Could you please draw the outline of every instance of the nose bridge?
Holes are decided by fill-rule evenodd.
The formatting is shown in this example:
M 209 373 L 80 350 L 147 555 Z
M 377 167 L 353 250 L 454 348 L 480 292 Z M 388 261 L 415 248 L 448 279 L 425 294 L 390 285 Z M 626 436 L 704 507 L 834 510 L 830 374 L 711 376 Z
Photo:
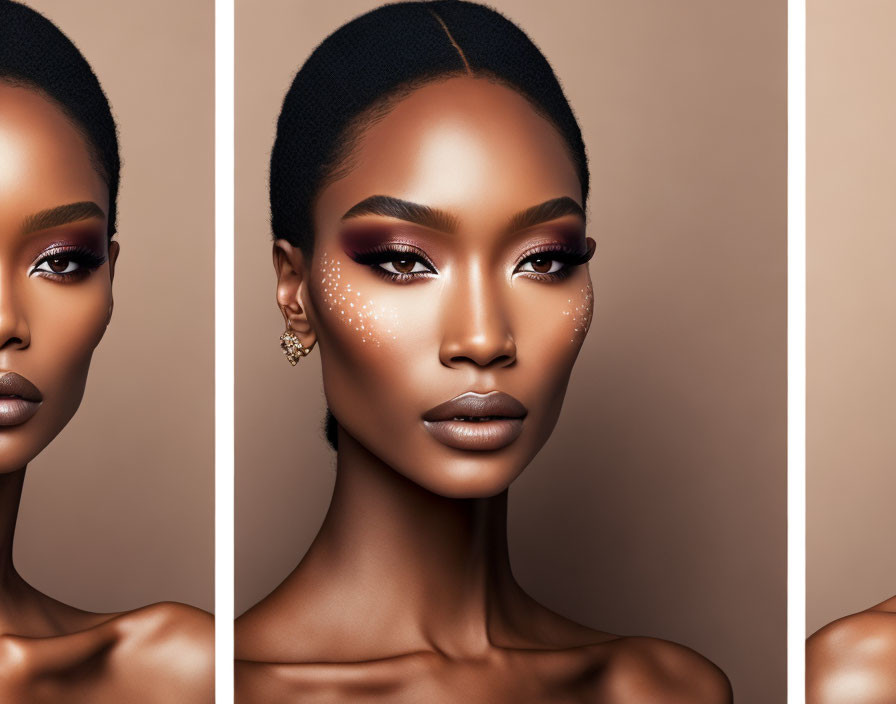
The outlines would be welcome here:
M 497 278 L 489 275 L 486 262 L 479 258 L 462 267 L 443 303 L 446 315 L 441 352 L 442 364 L 453 366 L 465 360 L 480 366 L 496 365 L 505 366 L 514 362 L 516 357 L 516 349 L 504 299 L 504 292 Z
M 27 346 L 30 341 L 26 319 L 16 287 L 14 273 L 0 261 L 0 351 L 17 346 Z

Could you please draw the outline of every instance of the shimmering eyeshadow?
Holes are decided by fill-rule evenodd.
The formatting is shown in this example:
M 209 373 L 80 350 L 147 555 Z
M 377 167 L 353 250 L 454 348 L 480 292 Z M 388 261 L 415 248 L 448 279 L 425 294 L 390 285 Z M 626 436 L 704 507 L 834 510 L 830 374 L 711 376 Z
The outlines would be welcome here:
M 352 223 L 344 226 L 340 232 L 340 240 L 344 251 L 349 256 L 394 243 L 402 243 L 422 249 L 425 243 L 420 241 L 416 236 L 418 233 L 412 225 L 405 226 L 398 224 Z
M 45 253 L 55 252 L 67 249 L 79 250 L 91 254 L 95 257 L 105 259 L 108 251 L 108 237 L 104 228 L 96 223 L 85 222 L 83 223 L 74 223 L 43 232 L 26 235 L 28 242 L 25 252 L 29 262 L 34 262 Z

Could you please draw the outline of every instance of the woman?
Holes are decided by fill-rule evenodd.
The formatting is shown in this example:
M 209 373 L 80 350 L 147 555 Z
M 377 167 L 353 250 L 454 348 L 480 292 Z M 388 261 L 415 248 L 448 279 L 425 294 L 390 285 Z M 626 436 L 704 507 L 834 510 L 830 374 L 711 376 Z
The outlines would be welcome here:
M 722 671 L 691 650 L 662 640 L 614 636 L 568 621 L 532 600 L 513 579 L 506 549 L 507 488 L 543 446 L 557 421 L 569 375 L 590 323 L 593 295 L 587 265 L 595 246 L 584 226 L 589 171 L 579 127 L 547 60 L 516 26 L 491 9 L 464 1 L 386 5 L 352 21 L 324 40 L 299 71 L 284 101 L 271 162 L 271 207 L 278 303 L 287 325 L 281 341 L 290 364 L 319 349 L 328 407 L 327 435 L 337 451 L 336 485 L 325 523 L 299 566 L 276 590 L 238 620 L 236 636 L 238 701 L 542 702 L 566 700 L 728 702 L 731 692 Z
M 896 661 L 896 596 L 869 609 L 837 620 L 816 632 L 807 641 L 806 667 L 807 683 L 807 704 L 837 704 L 841 702 L 853 704 L 868 704 L 891 701 L 896 691 L 896 671 L 893 666 Z
M 115 124 L 104 93 L 82 54 L 51 22 L 22 4 L 0 0 L 0 507 L 2 563 L 0 581 L 0 699 L 5 702 L 172 702 L 211 702 L 211 616 L 197 609 L 173 603 L 156 604 L 132 612 L 111 614 L 89 613 L 57 601 L 28 584 L 17 572 L 12 561 L 14 527 L 27 466 L 67 424 L 80 404 L 93 351 L 101 339 L 113 313 L 112 281 L 120 244 L 114 240 L 120 164 Z

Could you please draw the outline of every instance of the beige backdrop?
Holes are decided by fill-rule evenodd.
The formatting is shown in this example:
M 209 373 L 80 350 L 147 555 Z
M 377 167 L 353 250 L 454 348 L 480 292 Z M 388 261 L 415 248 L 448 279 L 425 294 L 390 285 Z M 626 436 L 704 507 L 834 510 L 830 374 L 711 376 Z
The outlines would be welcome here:
M 570 386 L 564 414 L 549 444 L 511 491 L 510 537 L 514 570 L 526 588 L 554 609 L 589 625 L 617 632 L 659 636 L 686 643 L 716 661 L 730 675 L 740 702 L 785 701 L 786 523 L 785 419 L 786 205 L 786 3 L 782 0 L 748 2 L 621 0 L 505 1 L 492 3 L 526 29 L 551 60 L 581 121 L 592 165 L 591 233 L 599 243 L 592 266 L 596 303 L 594 322 Z M 332 458 L 319 431 L 324 407 L 316 355 L 290 369 L 277 346 L 283 321 L 275 305 L 267 209 L 267 165 L 280 103 L 294 73 L 316 44 L 342 23 L 377 4 L 370 0 L 346 0 L 325 4 L 310 0 L 237 1 L 237 334 L 236 599 L 239 614 L 276 586 L 306 550 L 324 515 L 333 482 Z
M 107 334 L 96 353 L 82 408 L 61 435 L 29 466 L 15 547 L 15 562 L 25 577 L 50 595 L 89 610 L 122 610 L 161 600 L 178 600 L 210 610 L 213 604 L 213 117 L 213 1 L 25 0 L 52 20 L 80 47 L 102 82 L 119 125 L 123 163 L 119 217 L 120 256 L 114 285 L 115 313 Z
M 807 144 L 808 313 L 807 511 L 807 625 L 809 634 L 833 619 L 868 607 L 896 594 L 896 553 L 892 544 L 896 533 L 896 365 L 896 211 L 896 93 L 893 88 L 896 71 L 892 29 L 896 24 L 896 4 L 888 0 L 868 0 L 846 3 L 835 0 L 815 0 L 808 5 Z

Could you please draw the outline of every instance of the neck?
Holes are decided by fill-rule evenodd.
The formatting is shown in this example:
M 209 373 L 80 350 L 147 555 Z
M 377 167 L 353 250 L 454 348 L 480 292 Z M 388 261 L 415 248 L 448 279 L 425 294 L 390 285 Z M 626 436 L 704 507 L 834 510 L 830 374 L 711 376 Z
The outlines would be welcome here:
M 25 468 L 16 471 L 0 474 L 0 633 L 15 633 L 21 630 L 23 623 L 32 617 L 32 608 L 35 604 L 35 590 L 22 579 L 16 570 L 13 561 L 13 547 L 16 523 L 25 475 Z
M 18 575 L 13 564 L 12 554 L 15 529 L 25 474 L 25 468 L 17 471 L 0 474 L 0 594 L 8 582 L 12 579 L 19 579 Z
M 397 648 L 427 647 L 446 652 L 481 652 L 497 639 L 504 640 L 513 629 L 513 615 L 528 599 L 514 580 L 510 568 L 506 535 L 507 493 L 484 499 L 449 499 L 426 491 L 380 461 L 344 432 L 340 431 L 336 483 L 330 509 L 316 540 L 293 577 L 307 590 L 327 597 L 325 601 L 351 613 L 338 613 L 335 618 L 363 619 L 366 631 L 375 632 L 382 653 L 383 637 Z

